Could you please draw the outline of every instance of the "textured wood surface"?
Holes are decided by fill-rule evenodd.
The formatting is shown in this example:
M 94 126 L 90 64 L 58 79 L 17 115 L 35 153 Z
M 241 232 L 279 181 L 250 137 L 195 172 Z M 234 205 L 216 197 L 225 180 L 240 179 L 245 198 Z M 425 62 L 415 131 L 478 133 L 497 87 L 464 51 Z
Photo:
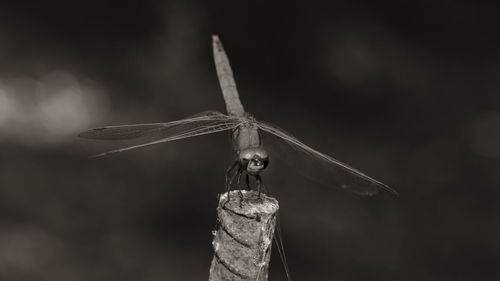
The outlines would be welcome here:
M 256 191 L 242 191 L 243 196 L 242 201 L 238 191 L 231 191 L 229 201 L 226 193 L 222 194 L 219 200 L 219 204 L 217 208 L 218 222 L 217 230 L 214 231 L 214 237 L 213 241 L 214 255 L 211 266 L 210 271 L 209 281 L 226 281 L 249 280 L 264 281 L 268 281 L 268 270 L 271 253 L 271 249 L 275 227 L 277 214 L 279 207 L 277 200 L 271 197 L 261 195 L 262 200 L 259 200 Z

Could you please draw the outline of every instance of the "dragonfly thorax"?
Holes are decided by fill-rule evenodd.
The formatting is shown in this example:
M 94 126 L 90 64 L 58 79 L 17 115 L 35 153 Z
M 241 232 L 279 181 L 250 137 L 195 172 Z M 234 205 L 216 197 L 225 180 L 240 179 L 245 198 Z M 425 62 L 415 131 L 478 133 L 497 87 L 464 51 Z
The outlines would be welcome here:
M 240 151 L 238 157 L 239 157 L 239 161 L 241 168 L 245 170 L 248 174 L 253 175 L 257 175 L 264 170 L 267 166 L 269 162 L 269 158 L 267 152 L 263 148 L 259 147 L 252 148 L 248 148 Z

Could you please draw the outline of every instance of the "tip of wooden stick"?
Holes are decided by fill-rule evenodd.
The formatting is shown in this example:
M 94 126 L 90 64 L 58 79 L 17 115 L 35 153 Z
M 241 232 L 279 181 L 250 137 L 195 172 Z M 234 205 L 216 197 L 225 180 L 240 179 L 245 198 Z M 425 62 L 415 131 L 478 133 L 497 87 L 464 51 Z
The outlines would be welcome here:
M 219 205 L 227 209 L 243 214 L 250 216 L 253 216 L 257 214 L 273 214 L 278 211 L 279 207 L 279 203 L 275 198 L 268 196 L 263 193 L 259 196 L 257 191 L 238 190 L 233 190 L 235 191 L 230 191 L 229 198 L 228 202 L 228 192 L 221 194 L 219 201 Z

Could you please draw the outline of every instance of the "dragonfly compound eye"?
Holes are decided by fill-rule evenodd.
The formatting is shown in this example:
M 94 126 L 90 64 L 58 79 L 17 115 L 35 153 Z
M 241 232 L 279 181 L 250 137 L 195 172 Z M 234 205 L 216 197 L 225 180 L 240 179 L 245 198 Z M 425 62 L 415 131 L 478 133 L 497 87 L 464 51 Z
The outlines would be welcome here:
M 256 156 L 249 161 L 247 167 L 246 165 L 246 170 L 248 174 L 252 175 L 256 175 L 263 171 L 267 165 L 266 160 L 261 158 L 257 156 Z
M 250 148 L 241 151 L 239 155 L 239 159 L 241 167 L 246 170 L 247 173 L 251 175 L 256 175 L 258 174 L 267 167 L 269 160 L 267 153 L 263 149 L 259 148 Z

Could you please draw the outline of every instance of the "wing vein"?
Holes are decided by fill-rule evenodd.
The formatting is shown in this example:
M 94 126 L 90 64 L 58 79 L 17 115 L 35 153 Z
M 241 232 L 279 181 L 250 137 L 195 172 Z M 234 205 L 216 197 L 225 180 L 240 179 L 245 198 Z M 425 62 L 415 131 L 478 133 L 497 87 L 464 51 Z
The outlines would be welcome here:
M 332 157 L 327 155 L 312 148 L 306 145 L 290 134 L 273 124 L 267 122 L 263 122 L 259 121 L 258 124 L 258 128 L 283 140 L 294 148 L 296 148 L 300 151 L 330 164 L 332 164 L 351 174 L 371 183 L 377 186 L 377 187 L 385 190 L 398 197 L 398 193 L 387 185 L 383 183 L 372 178 L 348 165 L 337 160 Z M 365 194 L 371 195 L 374 194 L 369 192 Z

